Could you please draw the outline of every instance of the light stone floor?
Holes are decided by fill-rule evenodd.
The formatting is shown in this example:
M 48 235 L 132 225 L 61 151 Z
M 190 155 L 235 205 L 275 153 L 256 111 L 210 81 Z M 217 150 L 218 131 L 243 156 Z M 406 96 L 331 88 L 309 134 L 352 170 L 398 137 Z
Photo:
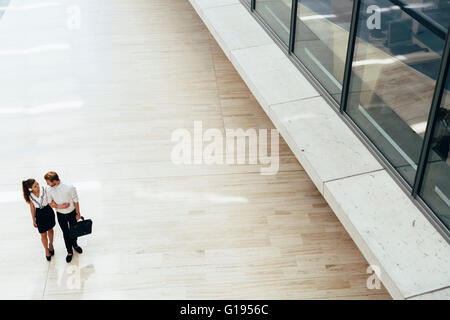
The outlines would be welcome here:
M 368 278 L 366 261 L 284 142 L 280 142 L 280 170 L 277 175 L 260 175 L 260 165 L 176 165 L 171 162 L 171 133 L 178 128 L 192 129 L 195 120 L 203 121 L 204 128 L 273 128 L 272 124 L 207 30 L 187 0 L 111 0 L 49 1 L 13 0 L 0 21 L 0 136 L 1 140 L 0 197 L 3 231 L 0 236 L 0 298 L 15 299 L 315 299 L 390 299 L 384 288 L 369 290 L 365 284 Z M 55 256 L 49 264 L 45 259 L 37 231 L 33 228 L 27 206 L 21 198 L 20 180 L 33 176 L 41 182 L 43 174 L 49 170 L 57 171 L 63 180 L 74 183 L 78 188 L 83 216 L 94 219 L 94 233 L 78 241 L 86 252 L 75 256 L 71 264 L 66 264 L 61 231 L 56 227 Z M 81 28 L 77 29 L 77 12 L 81 13 Z

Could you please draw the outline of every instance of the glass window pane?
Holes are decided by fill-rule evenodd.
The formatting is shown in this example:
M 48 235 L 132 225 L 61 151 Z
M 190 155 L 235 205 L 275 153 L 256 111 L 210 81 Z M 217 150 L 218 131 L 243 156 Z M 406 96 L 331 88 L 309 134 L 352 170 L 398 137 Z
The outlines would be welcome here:
M 362 0 L 357 30 L 357 36 L 353 63 L 347 112 L 354 121 L 406 180 L 411 186 L 414 180 L 431 102 L 440 64 L 444 44 L 444 40 L 436 36 L 417 21 L 387 0 Z M 434 43 L 433 47 L 428 46 L 423 37 Z
M 260 16 L 271 28 L 287 46 L 289 42 L 290 27 L 291 7 L 291 0 L 256 0 L 255 10 Z
M 334 98 L 338 102 L 340 102 L 345 65 L 353 1 L 349 0 L 298 0 L 298 10 L 296 36 L 296 40 L 294 48 L 294 53 L 315 77 Z
M 404 0 L 408 5 L 409 8 L 413 8 L 429 18 L 431 20 L 435 22 L 441 26 L 445 29 L 447 29 L 449 25 L 450 21 L 450 0 Z
M 446 226 L 450 229 L 450 158 L 449 154 L 450 142 L 450 77 L 447 82 L 446 89 L 444 93 L 442 104 L 438 111 L 437 122 L 436 122 L 431 143 L 429 159 L 426 167 L 422 189 L 420 194 L 422 198 L 437 215 Z

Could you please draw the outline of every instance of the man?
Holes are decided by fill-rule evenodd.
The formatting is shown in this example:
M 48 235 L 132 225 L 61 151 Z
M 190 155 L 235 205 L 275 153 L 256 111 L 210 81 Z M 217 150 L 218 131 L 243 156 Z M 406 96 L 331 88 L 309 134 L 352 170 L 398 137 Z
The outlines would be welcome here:
M 44 177 L 48 186 L 48 203 L 53 207 L 60 204 L 69 203 L 68 207 L 64 209 L 57 209 L 57 220 L 62 230 L 66 248 L 68 253 L 66 259 L 67 263 L 71 262 L 73 255 L 73 247 L 80 255 L 82 252 L 82 248 L 77 243 L 77 238 L 71 238 L 69 234 L 71 227 L 81 218 L 77 193 L 75 187 L 71 185 L 62 184 L 57 173 L 50 170 Z

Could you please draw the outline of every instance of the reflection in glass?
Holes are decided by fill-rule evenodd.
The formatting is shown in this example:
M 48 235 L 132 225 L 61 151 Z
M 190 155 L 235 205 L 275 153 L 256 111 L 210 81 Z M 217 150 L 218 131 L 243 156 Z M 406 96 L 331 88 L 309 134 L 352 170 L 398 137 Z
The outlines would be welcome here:
M 289 42 L 290 25 L 291 9 L 291 0 L 256 0 L 256 5 L 255 7 L 256 11 L 261 17 L 270 27 L 287 46 Z
M 450 92 L 445 90 L 442 102 L 442 106 L 439 109 L 431 143 L 429 158 L 426 166 L 424 178 L 421 191 L 421 197 L 436 214 L 447 227 L 450 228 L 450 158 L 449 154 L 450 142 Z M 446 88 L 450 88 L 450 78 L 447 82 Z
M 358 24 L 347 112 L 354 121 L 406 180 L 411 186 L 414 180 L 434 89 L 439 69 L 444 40 L 436 36 L 417 21 L 389 1 L 383 0 L 362 0 Z M 428 46 L 423 36 L 434 43 L 433 47 Z M 374 4 L 380 9 L 371 10 Z
M 333 97 L 338 102 L 340 102 L 348 40 L 350 25 L 353 2 L 352 0 L 298 0 L 298 11 L 296 35 L 296 40 L 294 48 L 294 53 L 315 77 Z
M 450 0 L 404 0 L 404 2 L 408 4 L 407 8 L 411 8 L 419 12 L 445 29 L 447 29 L 449 25 L 450 21 Z

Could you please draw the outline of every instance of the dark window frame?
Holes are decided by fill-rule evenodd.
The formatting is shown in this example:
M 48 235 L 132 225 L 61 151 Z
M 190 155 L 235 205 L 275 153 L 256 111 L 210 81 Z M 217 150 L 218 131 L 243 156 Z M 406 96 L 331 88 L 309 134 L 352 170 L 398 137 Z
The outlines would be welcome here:
M 350 31 L 347 48 L 341 102 L 337 103 L 324 87 L 293 53 L 296 33 L 296 20 L 298 8 L 298 0 L 292 0 L 289 41 L 286 45 L 255 10 L 256 0 L 251 0 L 250 5 L 244 0 L 239 0 L 288 57 L 291 61 L 308 80 L 339 116 L 375 157 L 408 197 L 443 237 L 450 244 L 450 231 L 440 220 L 437 216 L 419 195 L 423 181 L 426 164 L 429 154 L 433 130 L 437 121 L 437 109 L 440 105 L 445 86 L 445 81 L 449 70 L 450 40 L 449 32 L 419 12 L 408 7 L 406 2 L 399 0 L 386 0 L 396 5 L 413 18 L 420 22 L 436 35 L 445 39 L 445 48 L 441 58 L 439 74 L 436 84 L 423 143 L 413 187 L 409 186 L 405 179 L 396 170 L 386 158 L 368 138 L 345 111 L 347 106 L 350 81 L 357 31 L 357 24 L 362 0 L 354 0 L 353 5 Z

